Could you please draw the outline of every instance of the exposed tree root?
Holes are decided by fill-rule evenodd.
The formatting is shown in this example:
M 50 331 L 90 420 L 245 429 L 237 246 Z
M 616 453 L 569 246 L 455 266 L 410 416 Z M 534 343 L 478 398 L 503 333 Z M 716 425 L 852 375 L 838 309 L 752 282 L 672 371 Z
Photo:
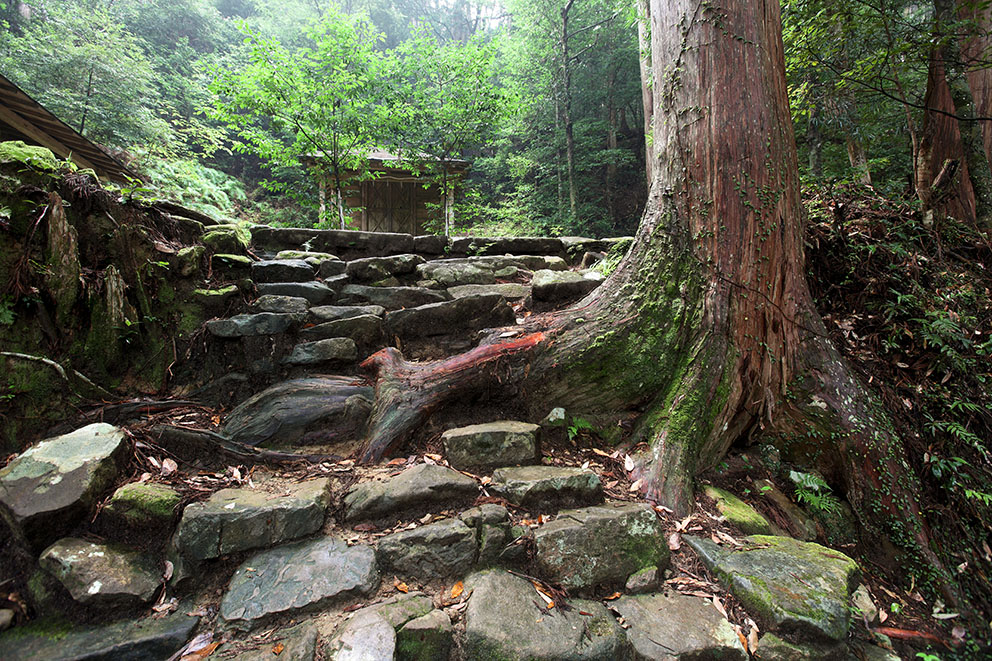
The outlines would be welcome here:
M 337 461 L 343 458 L 333 455 L 309 455 L 263 450 L 234 441 L 214 432 L 167 425 L 160 425 L 152 428 L 148 433 L 154 442 L 180 456 L 209 457 L 219 454 L 236 462 L 254 463 L 283 466 L 304 463 L 317 463 L 325 461 Z

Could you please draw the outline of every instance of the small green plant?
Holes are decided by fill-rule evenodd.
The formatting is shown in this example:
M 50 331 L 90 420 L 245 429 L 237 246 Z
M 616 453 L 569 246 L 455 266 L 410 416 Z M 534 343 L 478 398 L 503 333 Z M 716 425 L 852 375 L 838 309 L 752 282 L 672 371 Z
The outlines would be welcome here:
M 790 471 L 790 478 L 795 484 L 795 495 L 799 501 L 814 511 L 826 514 L 832 514 L 838 512 L 840 507 L 840 500 L 831 493 L 829 485 L 821 478 L 814 474 Z
M 567 433 L 569 440 L 574 442 L 578 437 L 586 433 L 594 433 L 594 426 L 586 419 L 579 417 L 573 417 L 567 429 Z
M 941 661 L 939 656 L 937 655 L 925 652 L 917 652 L 915 656 L 923 661 Z

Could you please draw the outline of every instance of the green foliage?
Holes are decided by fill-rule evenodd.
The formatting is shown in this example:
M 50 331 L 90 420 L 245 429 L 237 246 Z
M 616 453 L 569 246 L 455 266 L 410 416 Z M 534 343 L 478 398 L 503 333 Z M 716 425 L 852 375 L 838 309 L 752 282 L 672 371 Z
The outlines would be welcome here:
M 795 494 L 798 501 L 816 512 L 827 514 L 833 514 L 838 512 L 840 508 L 840 500 L 832 494 L 828 484 L 820 477 L 814 474 L 794 471 L 790 471 L 790 479 L 795 483 Z
M 174 200 L 186 206 L 203 212 L 214 217 L 228 217 L 236 215 L 247 203 L 247 196 L 242 182 L 216 169 L 208 167 L 193 159 L 165 159 L 148 153 L 139 163 L 140 170 L 151 178 L 154 185 L 147 191 L 157 196 Z
M 13 325 L 15 318 L 15 314 L 13 310 L 14 302 L 12 298 L 6 296 L 0 299 L 0 325 L 4 325 L 8 326 Z
M 567 434 L 570 441 L 574 441 L 581 436 L 595 433 L 595 428 L 591 422 L 581 417 L 576 416 L 570 419 L 567 429 Z

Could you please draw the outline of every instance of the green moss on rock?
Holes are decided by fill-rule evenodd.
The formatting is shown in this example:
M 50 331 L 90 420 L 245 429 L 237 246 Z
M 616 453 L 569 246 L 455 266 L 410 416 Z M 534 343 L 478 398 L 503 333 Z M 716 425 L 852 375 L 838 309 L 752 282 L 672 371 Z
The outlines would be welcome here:
M 703 490 L 706 496 L 716 501 L 717 510 L 726 518 L 728 522 L 735 526 L 745 534 L 757 534 L 768 535 L 773 534 L 771 525 L 766 518 L 750 506 L 729 492 L 711 485 L 706 485 Z
M 148 527 L 159 525 L 169 525 L 172 521 L 175 511 L 181 500 L 180 494 L 170 487 L 161 484 L 131 483 L 123 486 L 116 491 L 105 509 L 106 514 L 124 519 L 129 525 Z

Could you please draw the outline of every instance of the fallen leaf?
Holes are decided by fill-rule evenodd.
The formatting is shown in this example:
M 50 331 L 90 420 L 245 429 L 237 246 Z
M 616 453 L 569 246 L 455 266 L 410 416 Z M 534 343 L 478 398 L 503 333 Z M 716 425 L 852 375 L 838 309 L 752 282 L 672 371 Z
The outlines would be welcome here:
M 360 532 L 371 532 L 377 530 L 377 526 L 373 523 L 369 522 L 364 522 L 366 523 L 361 523 L 354 526 L 353 530 Z
M 607 482 L 604 486 L 605 489 L 608 490 L 615 488 L 618 484 L 618 480 L 612 480 Z
M 888 618 L 888 613 L 884 610 L 879 610 L 878 617 L 879 617 L 879 621 L 880 623 L 884 623 Z
M 676 529 L 679 532 L 685 531 L 692 519 L 692 515 L 687 516 L 687 517 L 677 524 Z
M 622 595 L 622 593 L 618 591 L 606 597 L 605 596 L 605 600 L 614 600 L 620 598 Z
M 748 648 L 748 639 L 743 633 L 739 625 L 733 625 L 735 631 L 740 641 L 746 652 L 750 653 L 750 650 Z
M 480 479 L 480 483 L 483 485 L 487 485 L 492 483 L 492 479 L 491 476 L 484 476 Z
M 953 619 L 959 617 L 959 613 L 936 613 L 932 615 L 933 619 L 944 620 Z
M 436 454 L 425 454 L 425 457 L 432 459 L 437 462 L 441 462 L 443 459 L 442 455 Z
M 432 458 L 429 456 L 425 456 L 424 459 L 424 463 L 431 465 L 437 465 L 437 461 Z
M 197 661 L 209 657 L 222 643 L 222 641 L 215 641 L 200 649 L 194 652 L 188 653 L 182 657 L 181 656 L 182 661 Z
M 174 573 L 174 564 L 170 561 L 166 560 L 164 563 L 163 581 L 169 581 L 172 577 Z
M 756 627 L 752 627 L 749 632 L 747 636 L 747 647 L 752 654 L 758 647 L 759 638 L 758 635 L 758 631 Z
M 285 648 L 284 644 L 280 642 L 273 646 L 272 650 L 271 650 L 274 655 L 278 655 L 282 653 L 283 652 Z
M 608 458 L 610 457 L 610 454 L 604 451 L 597 448 L 592 448 L 592 452 L 598 455 Z
M 724 618 L 728 618 L 727 612 L 721 600 L 718 597 L 714 596 L 712 598 L 712 602 L 714 606 L 723 616 Z
M 629 455 L 625 455 L 624 464 L 625 469 L 628 473 L 634 470 L 635 464 L 633 458 Z
M 164 476 L 168 476 L 174 473 L 178 470 L 178 465 L 172 458 L 167 458 L 162 461 L 161 474 Z
M 450 599 L 456 599 L 462 594 L 464 590 L 464 586 L 462 581 L 458 581 L 452 588 L 450 594 Z
M 677 532 L 672 532 L 668 539 L 668 546 L 671 551 L 676 551 L 680 549 L 681 545 L 680 538 L 680 534 Z
M 394 466 L 405 465 L 407 462 L 407 458 L 395 458 L 391 460 L 387 463 L 387 466 Z
M 401 592 L 405 593 L 409 593 L 409 588 L 405 582 L 401 582 L 394 579 L 394 587 Z
M 642 485 L 643 480 L 639 479 L 633 483 L 629 488 L 629 492 L 633 493 L 639 491 Z

